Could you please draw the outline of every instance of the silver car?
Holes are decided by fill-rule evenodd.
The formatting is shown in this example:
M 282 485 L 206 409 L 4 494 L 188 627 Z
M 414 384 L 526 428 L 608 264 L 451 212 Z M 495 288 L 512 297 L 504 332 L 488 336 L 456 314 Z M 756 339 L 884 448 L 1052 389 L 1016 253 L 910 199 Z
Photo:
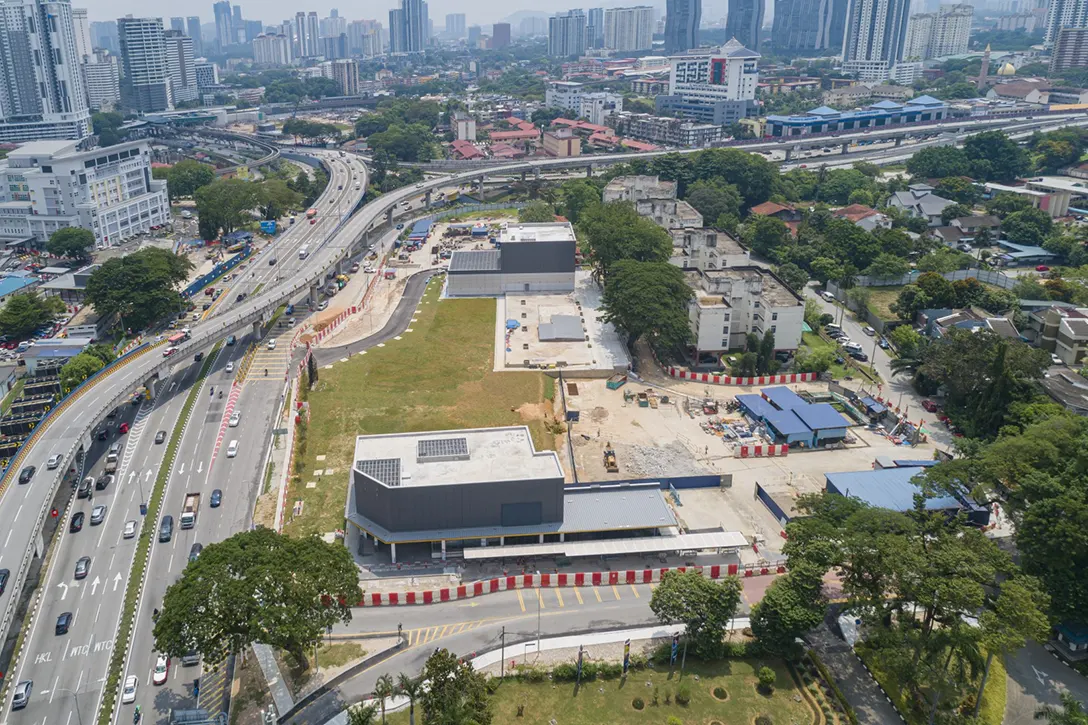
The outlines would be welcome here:
M 101 524 L 105 519 L 107 512 L 107 505 L 100 504 L 93 507 L 90 518 L 90 523 L 92 526 Z
M 130 539 L 135 537 L 137 533 L 137 522 L 134 520 L 130 520 L 125 523 L 123 530 L 123 539 Z

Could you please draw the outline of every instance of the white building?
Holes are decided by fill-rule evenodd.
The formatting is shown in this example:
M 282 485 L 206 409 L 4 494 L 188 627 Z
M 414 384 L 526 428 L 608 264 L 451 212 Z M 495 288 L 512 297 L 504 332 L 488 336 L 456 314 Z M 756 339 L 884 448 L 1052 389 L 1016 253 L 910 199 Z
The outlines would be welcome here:
M 219 85 L 219 77 L 217 65 L 212 62 L 204 61 L 195 63 L 195 72 L 198 89 Z
M 90 27 L 87 8 L 72 8 L 72 15 L 76 46 L 77 57 L 80 62 L 87 62 L 86 59 L 93 55 L 94 45 L 91 38 Z
M 704 222 L 701 214 L 686 201 L 677 199 L 677 187 L 675 182 L 662 181 L 656 176 L 621 176 L 613 179 L 606 185 L 602 193 L 602 202 L 624 201 L 633 203 L 638 214 L 647 218 L 667 230 L 701 228 Z
M 122 72 L 122 95 L 127 106 L 142 113 L 173 110 L 172 86 L 169 61 L 161 18 L 137 18 L 127 16 L 117 19 L 123 65 Z
M 456 131 L 456 139 L 474 142 L 476 141 L 477 133 L 476 121 L 474 117 L 461 112 L 456 112 L 454 116 L 454 120 Z
M 289 65 L 292 60 L 292 44 L 289 38 L 281 34 L 270 35 L 262 34 L 252 41 L 254 63 L 264 66 L 282 66 Z
M 193 39 L 177 31 L 171 30 L 164 33 L 164 42 L 167 54 L 168 64 L 173 102 L 177 103 L 195 100 L 198 96 L 198 89 L 195 72 L 195 65 L 193 53 Z
M 686 269 L 692 269 L 700 271 L 753 266 L 750 257 L 750 252 L 728 233 L 711 228 L 690 228 L 670 228 L 669 233 L 673 240 L 673 250 L 669 260 L 671 264 Z
M 1 0 L 0 5 L 0 52 L 4 53 L 0 67 L 0 142 L 25 141 L 39 139 L 80 139 L 90 134 L 90 111 L 87 101 L 71 4 L 66 0 Z M 43 25 L 47 17 L 50 23 Z
M 904 59 L 909 20 L 910 0 L 856 0 L 849 5 L 843 49 L 843 72 L 855 76 L 862 81 L 882 81 L 893 77 L 893 68 Z
M 555 57 L 581 56 L 587 48 L 587 22 L 586 15 L 580 10 L 571 10 L 548 18 L 548 55 Z
M 0 237 L 11 239 L 33 239 L 42 244 L 57 229 L 70 226 L 82 227 L 94 232 L 98 249 L 108 247 L 170 220 L 166 181 L 151 179 L 151 149 L 146 141 L 131 141 L 106 148 L 80 152 L 75 141 L 39 141 L 24 144 L 11 152 L 0 164 Z
M 119 65 L 116 57 L 105 51 L 100 51 L 95 58 L 95 62 L 83 64 L 83 71 L 88 102 L 92 109 L 101 110 L 110 110 L 120 99 L 120 86 Z
M 649 6 L 635 6 L 637 7 L 614 8 L 604 9 L 604 49 L 618 51 L 641 51 L 651 49 L 654 25 L 654 15 L 653 8 Z
M 938 12 L 915 14 L 910 17 L 905 48 L 903 58 L 907 60 L 924 60 L 966 53 L 971 22 L 973 15 L 973 6 L 966 4 L 941 5 Z
M 670 57 L 669 94 L 659 96 L 655 99 L 657 111 L 664 115 L 675 115 L 717 125 L 728 125 L 755 112 L 755 90 L 758 83 L 758 60 L 761 54 L 743 47 L 736 39 L 732 39 L 718 49 L 702 50 Z
M 500 232 L 500 247 L 492 250 L 458 250 L 453 252 L 448 271 L 446 294 L 451 297 L 484 296 L 495 296 L 507 293 L 546 292 L 572 292 L 575 287 L 575 254 L 577 243 L 572 225 L 568 222 L 558 223 L 521 223 L 504 225 Z
M 582 83 L 563 81 L 549 81 L 546 90 L 545 105 L 549 108 L 562 109 L 576 118 L 585 118 L 596 125 L 603 125 L 609 114 L 623 112 L 623 98 L 620 94 L 601 91 L 594 91 L 592 86 L 586 86 Z
M 757 267 L 734 267 L 723 269 L 686 272 L 686 277 L 695 294 L 689 304 L 689 323 L 694 337 L 693 356 L 698 363 L 716 363 L 723 352 L 744 348 L 747 334 L 754 333 L 761 337 L 768 332 L 774 333 L 775 350 L 795 350 L 801 343 L 804 311 L 804 300 L 769 270 Z
M 1088 27 L 1088 0 L 1050 0 L 1047 6 L 1045 41 L 1047 45 L 1053 44 L 1062 28 L 1083 28 Z

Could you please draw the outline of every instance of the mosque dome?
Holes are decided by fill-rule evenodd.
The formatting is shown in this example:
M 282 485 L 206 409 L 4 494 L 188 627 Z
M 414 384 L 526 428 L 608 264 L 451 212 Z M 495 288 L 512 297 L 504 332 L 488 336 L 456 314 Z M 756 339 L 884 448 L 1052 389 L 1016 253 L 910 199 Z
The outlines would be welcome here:
M 1016 71 L 1015 67 L 1009 62 L 1005 62 L 997 71 L 997 75 L 1002 76 L 1010 76 L 1015 75 Z

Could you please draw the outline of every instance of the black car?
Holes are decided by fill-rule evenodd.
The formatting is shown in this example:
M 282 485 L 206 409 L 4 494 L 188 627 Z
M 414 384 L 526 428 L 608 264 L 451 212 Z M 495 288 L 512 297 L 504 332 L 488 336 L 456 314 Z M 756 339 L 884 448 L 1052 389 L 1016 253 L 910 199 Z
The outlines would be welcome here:
M 194 543 L 191 548 L 189 556 L 189 561 L 191 562 L 196 560 L 202 551 L 202 544 L 198 543 Z
M 6 588 L 6 584 L 10 575 L 9 569 L 0 569 L 0 595 L 2 595 Z
M 70 524 L 70 532 L 73 533 L 80 531 L 83 526 L 85 515 L 83 512 L 76 512 L 72 517 Z
M 236 302 L 240 302 L 244 300 L 246 297 L 246 293 L 244 292 L 240 292 L 236 297 Z M 232 343 L 227 343 L 230 344 L 234 344 Z
M 277 259 L 274 257 L 268 260 L 270 261 L 268 262 L 269 266 L 273 266 L 277 263 Z
M 210 506 L 213 508 L 221 506 L 222 495 L 222 491 L 219 489 L 214 489 L 211 494 L 210 501 Z
M 171 515 L 162 516 L 158 540 L 161 543 L 169 542 L 172 538 L 173 528 L 173 519 Z
M 20 473 L 18 481 L 19 481 L 19 484 L 25 484 L 29 483 L 33 476 L 36 470 L 36 466 L 26 466 Z
M 154 440 L 155 444 L 161 444 L 165 441 L 166 437 L 166 431 L 161 430 L 157 432 Z
M 57 618 L 55 629 L 55 635 L 59 636 L 67 634 L 73 619 L 73 615 L 72 612 L 64 612 Z
M 866 354 L 862 352 L 851 352 L 850 355 L 853 359 L 862 362 L 867 362 L 868 358 Z
M 199 352 L 194 355 L 194 361 L 197 362 L 201 362 L 204 358 L 204 352 Z
M 89 556 L 85 556 L 78 559 L 75 567 L 74 578 L 78 580 L 86 578 L 91 563 L 91 559 Z

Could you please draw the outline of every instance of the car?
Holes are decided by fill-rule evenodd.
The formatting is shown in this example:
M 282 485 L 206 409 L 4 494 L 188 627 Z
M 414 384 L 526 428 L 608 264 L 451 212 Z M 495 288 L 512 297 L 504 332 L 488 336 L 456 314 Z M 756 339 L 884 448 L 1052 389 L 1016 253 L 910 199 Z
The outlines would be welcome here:
M 198 543 L 194 543 L 190 549 L 189 560 L 191 562 L 196 560 L 199 556 L 202 551 L 202 544 Z
M 316 220 L 315 218 L 311 218 L 309 222 L 311 224 L 309 225 L 313 225 L 316 224 Z
M 177 352 L 177 347 L 167 347 L 163 352 L 163 357 L 169 357 Z M 199 315 L 194 314 L 194 319 L 198 319 Z
M 101 524 L 105 519 L 107 511 L 107 506 L 103 504 L 100 504 L 93 507 L 90 519 L 90 524 L 93 526 Z
M 157 686 L 165 684 L 168 678 L 170 662 L 170 658 L 162 655 L 157 657 L 152 679 L 153 684 Z
M 878 341 L 879 348 L 886 350 L 890 349 L 890 345 L 886 339 L 882 338 Z
M 226 340 L 226 345 L 231 346 L 235 345 L 237 339 L 235 335 L 229 335 Z M 244 292 L 243 295 L 244 298 Z
M 88 556 L 82 556 L 77 562 L 74 573 L 74 577 L 77 581 L 85 578 L 89 572 L 89 568 L 91 563 L 91 558 Z
M 49 458 L 46 465 L 48 470 L 53 470 L 57 468 L 60 464 L 62 460 L 62 456 L 59 454 L 55 454 Z
M 319 311 L 323 311 L 328 308 L 328 302 L 327 300 L 323 300 L 318 304 L 317 309 Z
M 134 702 L 136 698 L 136 694 L 139 680 L 135 675 L 131 675 L 125 678 L 121 700 L 122 704 L 130 704 Z
M 164 515 L 161 520 L 159 535 L 158 539 L 160 543 L 164 543 L 168 542 L 172 539 L 173 527 L 173 517 L 170 515 Z
M 229 422 L 229 427 L 237 427 L 240 423 L 240 412 L 235 410 L 230 417 Z
M 399 230 L 403 229 L 404 228 L 404 224 L 402 223 L 396 225 L 396 229 Z
M 267 342 L 266 348 L 269 350 L 275 350 L 277 345 L 277 341 L 274 339 L 272 339 Z
M 866 335 L 871 337 L 876 335 L 875 329 L 870 326 L 866 325 L 863 329 L 863 331 Z
M 1050 357 L 1051 357 L 1052 364 L 1057 365 L 1061 365 L 1065 362 L 1057 355 L 1052 353 Z
M 137 533 L 137 529 L 138 525 L 136 520 L 128 520 L 123 527 L 123 539 L 130 539 L 135 537 Z
M 104 490 L 114 482 L 114 474 L 105 474 L 95 481 L 95 490 Z
M 21 470 L 18 480 L 19 484 L 25 484 L 29 483 L 33 476 L 37 468 L 33 466 L 27 466 Z
M 269 266 L 273 266 L 278 262 L 277 258 L 273 257 L 268 261 Z
M 81 531 L 85 518 L 84 512 L 77 512 L 72 515 L 69 528 L 71 534 Z
M 70 628 L 73 618 L 73 612 L 65 612 L 58 616 L 55 626 L 55 636 L 61 636 L 67 634 Z
M 295 325 L 297 321 L 295 317 L 290 317 L 286 319 L 286 324 L 289 326 L 293 326 Z
M 222 493 L 221 489 L 213 489 L 210 499 L 210 506 L 213 508 L 219 507 L 221 505 L 222 497 Z
M 161 430 L 156 433 L 154 441 L 155 444 L 162 444 L 165 440 L 167 435 L 165 430 Z
M 1035 267 L 1035 271 L 1040 272 L 1046 272 L 1050 271 L 1050 270 L 1049 266 L 1045 265 L 1038 265 Z
M 6 588 L 6 584 L 8 580 L 10 575 L 10 570 L 6 569 L 0 569 L 0 595 L 2 595 Z
M 229 361 L 226 365 L 225 370 L 228 373 L 232 373 L 234 370 L 234 365 L 233 361 Z
M 194 362 L 202 362 L 204 358 L 204 352 L 199 352 L 194 355 Z
M 128 422 L 123 422 L 118 428 L 118 434 L 121 435 L 129 433 L 130 426 Z
M 924 399 L 921 404 L 924 410 L 931 413 L 935 413 L 938 409 L 938 405 L 933 401 L 928 399 Z
M 12 710 L 17 710 L 25 708 L 28 704 L 33 688 L 33 680 L 25 680 L 20 682 L 15 686 L 12 701 Z
M 863 362 L 867 362 L 868 358 L 866 354 L 862 352 L 854 350 L 850 352 L 850 357 L 858 361 Z
M 236 297 L 236 302 L 240 302 L 244 300 L 247 296 L 245 292 L 240 292 Z M 228 346 L 229 345 L 235 344 L 232 342 L 228 342 Z M 235 336 L 231 336 L 232 339 Z

